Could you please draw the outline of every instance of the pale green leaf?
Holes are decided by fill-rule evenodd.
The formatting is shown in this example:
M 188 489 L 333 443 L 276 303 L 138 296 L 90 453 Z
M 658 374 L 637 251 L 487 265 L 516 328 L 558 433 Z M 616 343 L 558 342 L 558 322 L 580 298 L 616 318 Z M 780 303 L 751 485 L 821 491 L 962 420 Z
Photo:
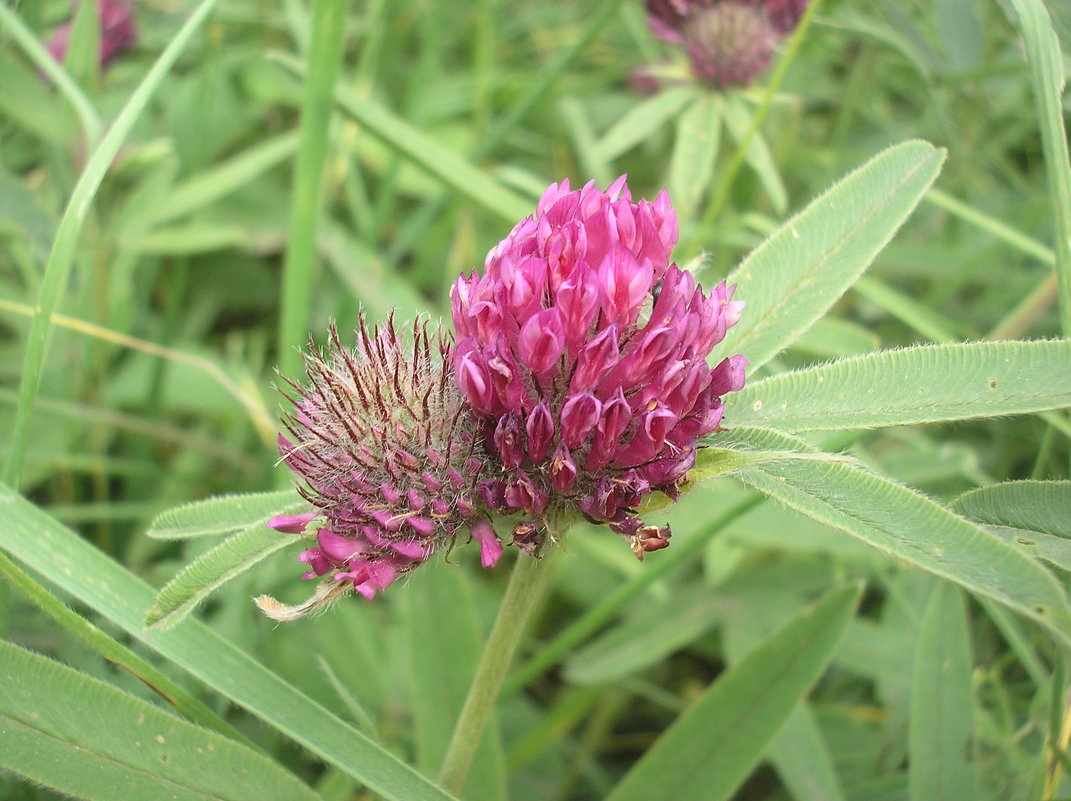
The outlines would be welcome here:
M 721 133 L 720 97 L 713 93 L 702 93 L 687 110 L 678 117 L 673 149 L 670 159 L 668 186 L 671 197 L 680 217 L 686 220 L 691 218 L 711 180 L 719 149 Z
M 1010 544 L 1030 555 L 1044 560 L 1066 571 L 1071 572 L 1071 539 L 1047 534 L 1041 532 L 1009 527 L 986 525 L 986 529 Z
M 877 350 L 880 345 L 880 338 L 872 331 L 854 322 L 832 317 L 827 317 L 817 321 L 813 326 L 801 335 L 792 346 L 793 351 L 823 358 L 835 358 L 859 355 Z
M 776 212 L 780 215 L 785 211 L 788 202 L 787 193 L 773 157 L 765 141 L 757 131 L 748 141 L 744 159 L 758 177 Z M 739 94 L 732 93 L 726 95 L 723 114 L 728 131 L 738 145 L 744 138 L 751 127 L 754 112 L 748 108 Z
M 811 705 L 804 700 L 792 713 L 781 730 L 770 744 L 769 758 L 794 800 L 799 801 L 843 801 L 845 797 L 828 744 Z
M 965 516 L 983 523 L 1045 533 L 1055 536 L 1071 539 L 1071 481 L 1041 481 L 1032 480 L 1007 482 L 972 490 L 960 496 L 953 504 L 953 508 Z
M 1055 245 L 1055 265 L 1059 288 L 1058 303 L 1064 335 L 1071 336 L 1071 159 L 1068 147 L 1065 109 L 1063 103 L 1066 78 L 1064 58 L 1047 5 L 1043 0 L 1009 0 L 1019 23 L 1035 96 L 1049 195 L 1049 211 L 1052 215 Z
M 63 793 L 94 801 L 314 801 L 320 797 L 272 760 L 221 735 L 185 721 L 146 702 L 53 661 L 0 640 L 0 766 Z
M 213 167 L 195 175 L 174 186 L 163 201 L 146 212 L 154 224 L 160 224 L 205 208 L 221 198 L 248 184 L 271 168 L 292 156 L 297 150 L 297 133 L 288 132 L 267 139 Z
M 1071 571 L 1071 481 L 1013 481 L 994 485 L 970 491 L 960 496 L 952 505 L 954 509 L 967 517 L 985 524 L 988 530 L 1023 551 L 1057 566 L 1066 571 Z
M 231 642 L 194 619 L 166 631 L 146 630 L 143 625 L 144 610 L 152 606 L 154 589 L 79 536 L 57 522 L 7 486 L 0 483 L 0 506 L 6 524 L 0 528 L 0 546 L 42 575 L 59 577 L 63 590 L 217 692 L 241 706 L 304 747 L 390 801 L 449 801 L 451 796 L 375 742 L 235 646 Z
M 646 139 L 686 106 L 697 94 L 694 86 L 688 85 L 672 88 L 654 95 L 632 106 L 601 138 L 594 146 L 596 157 L 603 161 L 609 162 Z
M 720 678 L 661 736 L 609 795 L 607 801 L 725 801 L 749 774 L 799 702 L 822 673 L 852 617 L 861 589 L 855 585 L 832 590 L 765 640 Z
M 162 588 L 152 607 L 146 614 L 145 625 L 152 628 L 168 628 L 177 624 L 190 614 L 197 606 L 222 585 L 250 569 L 272 553 L 296 542 L 296 537 L 267 528 L 264 522 L 259 522 L 228 538 L 190 563 Z
M 639 606 L 638 613 L 612 628 L 575 652 L 565 663 L 565 676 L 570 682 L 583 685 L 617 681 L 658 663 L 704 634 L 716 624 L 726 605 L 725 600 L 705 585 L 671 594 L 659 603 L 644 603 Z
M 225 534 L 241 530 L 299 505 L 300 499 L 294 490 L 283 490 L 270 492 L 224 495 L 184 504 L 162 512 L 153 519 L 147 532 L 148 536 L 159 539 L 181 539 L 200 536 Z
M 909 765 L 911 801 L 970 801 L 976 797 L 977 787 L 973 756 L 974 742 L 973 667 L 971 660 L 968 622 L 962 593 L 953 586 L 938 581 L 934 587 L 922 619 L 917 641 L 911 693 L 909 732 Z
M 1046 568 L 986 530 L 908 488 L 848 463 L 813 461 L 780 460 L 763 463 L 737 474 L 741 480 L 800 512 L 843 531 L 891 555 L 957 583 L 975 593 L 990 597 L 1045 625 L 1065 640 L 1071 643 L 1071 612 L 1063 590 Z
M 740 322 L 729 330 L 719 349 L 721 353 L 744 353 L 755 370 L 792 343 L 829 309 L 867 267 L 909 215 L 938 174 L 945 153 L 922 141 L 908 141 L 882 152 L 821 195 L 762 244 L 728 277 L 728 283 L 737 285 L 736 298 L 748 302 Z
M 735 424 L 776 427 L 790 431 L 831 430 L 879 427 L 1036 412 L 1071 406 L 1071 340 L 1050 341 L 961 343 L 923 346 L 868 354 L 782 374 L 753 383 L 726 398 L 726 418 Z
M 486 172 L 476 167 L 449 148 L 370 98 L 361 96 L 341 84 L 335 91 L 335 99 L 341 111 L 371 135 L 379 139 L 406 159 L 433 176 L 445 186 L 494 215 L 512 224 L 533 212 L 534 203 L 504 186 Z M 305 65 L 289 55 L 277 54 L 276 58 L 289 72 L 304 77 Z

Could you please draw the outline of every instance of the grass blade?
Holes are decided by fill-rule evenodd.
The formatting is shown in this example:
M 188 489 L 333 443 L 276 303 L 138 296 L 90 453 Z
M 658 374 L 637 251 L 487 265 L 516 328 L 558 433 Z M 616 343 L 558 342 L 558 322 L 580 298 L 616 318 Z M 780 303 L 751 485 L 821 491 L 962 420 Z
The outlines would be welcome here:
M 0 640 L 0 765 L 61 792 L 93 801 L 243 801 L 252 797 L 262 801 L 317 801 L 318 795 L 271 759 L 247 747 L 181 719 L 95 679 Z M 76 699 L 77 714 L 72 714 L 72 699 Z
M 411 684 L 417 764 L 425 774 L 433 775 L 440 769 L 453 733 L 454 723 L 460 715 L 473 676 L 479 663 L 483 642 L 471 585 L 456 567 L 441 562 L 427 566 L 415 575 L 406 592 L 411 662 Z M 506 776 L 505 759 L 496 717 L 493 712 L 464 786 L 463 798 L 473 801 L 501 801 L 506 798 Z
M 371 134 L 459 194 L 510 225 L 534 212 L 535 203 L 502 186 L 498 181 L 431 137 L 372 100 L 361 97 L 344 87 L 336 89 L 336 100 L 344 114 L 358 123 Z M 303 74 L 304 68 L 301 63 L 289 56 L 280 55 L 275 58 L 288 70 L 299 76 Z
M 152 606 L 154 589 L 6 486 L 0 484 L 0 502 L 7 525 L 0 527 L 0 545 L 39 573 L 63 576 L 64 590 L 212 688 L 390 801 L 447 801 L 452 797 L 352 726 L 342 720 L 195 619 L 167 631 L 147 631 L 143 625 L 144 610 Z
M 968 622 L 962 594 L 957 588 L 939 581 L 934 587 L 922 619 L 916 650 L 911 696 L 911 713 L 909 729 L 909 784 L 912 801 L 971 801 L 978 796 L 973 760 L 974 736 L 973 669 L 971 660 Z
M 76 112 L 85 134 L 87 150 L 93 150 L 100 140 L 102 124 L 95 108 L 70 75 L 48 52 L 33 33 L 6 4 L 0 4 L 0 23 L 11 35 L 15 41 L 33 63 L 59 90 L 67 99 Z
M 1023 36 L 1038 112 L 1051 206 L 1054 214 L 1056 265 L 1059 287 L 1059 305 L 1063 331 L 1066 336 L 1071 336 L 1071 161 L 1069 157 L 1062 97 L 1066 79 L 1060 45 L 1045 5 L 1041 0 L 1011 0 Z
M 308 318 L 317 271 L 316 254 L 316 238 L 321 206 L 321 188 L 333 102 L 333 93 L 341 65 L 343 36 L 346 22 L 347 0 L 313 0 L 312 27 L 309 51 L 309 64 L 302 107 L 287 248 L 284 259 L 280 319 L 278 365 L 283 376 L 299 375 L 301 363 L 300 349 L 308 337 Z
M 722 801 L 727 800 L 752 769 L 798 703 L 822 673 L 854 613 L 861 587 L 853 585 L 832 590 L 765 640 L 713 684 L 701 698 L 683 713 L 631 770 L 609 796 L 607 801 Z
M 81 232 L 92 201 L 107 171 L 144 108 L 192 37 L 219 0 L 203 0 L 176 34 L 145 77 L 131 95 L 108 131 L 89 159 L 72 193 L 59 225 L 48 260 L 37 301 L 37 309 L 27 338 L 16 417 L 12 428 L 10 452 L 3 479 L 14 487 L 18 485 L 28 441 L 30 420 L 44 364 L 54 314 L 58 305 L 72 267 Z
M 16 589 L 66 631 L 81 640 L 106 660 L 128 671 L 160 695 L 179 713 L 191 721 L 220 732 L 235 741 L 253 745 L 243 735 L 189 692 L 141 657 L 70 609 L 5 556 L 0 553 L 0 574 Z

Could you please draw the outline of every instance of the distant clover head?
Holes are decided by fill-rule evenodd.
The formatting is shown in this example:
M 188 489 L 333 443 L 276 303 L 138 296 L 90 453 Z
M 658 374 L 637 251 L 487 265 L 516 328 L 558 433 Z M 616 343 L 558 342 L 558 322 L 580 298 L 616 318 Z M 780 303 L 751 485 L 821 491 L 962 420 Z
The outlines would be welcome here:
M 437 329 L 433 334 L 424 322 L 416 322 L 406 336 L 399 334 L 392 321 L 369 331 L 362 319 L 354 349 L 344 346 L 333 326 L 325 351 L 310 350 L 305 357 L 307 384 L 286 381 L 296 394 L 278 446 L 282 460 L 300 479 L 299 491 L 311 506 L 307 513 L 274 518 L 268 525 L 282 532 L 302 533 L 308 528 L 315 531 L 316 545 L 300 554 L 309 569 L 305 578 L 329 578 L 319 595 L 301 607 L 285 607 L 271 599 L 260 600 L 261 609 L 281 619 L 301 616 L 329 598 L 353 590 L 370 598 L 437 552 L 452 545 L 459 533 L 470 533 L 480 544 L 484 567 L 495 565 L 503 549 L 485 516 L 478 513 L 476 488 L 484 465 L 476 451 L 476 427 L 454 382 L 450 348 Z
M 692 71 L 697 78 L 722 88 L 748 85 L 768 66 L 778 43 L 796 27 L 807 6 L 807 0 L 647 0 L 648 21 L 652 32 L 660 39 L 683 47 L 689 59 Z
M 592 183 L 573 191 L 567 181 L 547 188 L 534 215 L 517 224 L 509 236 L 487 255 L 484 273 L 459 277 L 452 288 L 452 315 L 458 339 L 454 356 L 457 382 L 476 419 L 481 447 L 493 468 L 483 470 L 477 488 L 481 501 L 494 510 L 524 518 L 514 529 L 515 543 L 533 552 L 541 546 L 547 515 L 580 513 L 623 534 L 638 557 L 668 544 L 669 528 L 647 527 L 635 516 L 640 501 L 654 489 L 676 498 L 677 485 L 694 463 L 698 438 L 716 430 L 723 417 L 722 395 L 743 387 L 745 361 L 741 355 L 723 359 L 711 369 L 706 358 L 740 316 L 743 303 L 731 300 L 734 289 L 722 283 L 708 293 L 669 259 L 678 236 L 677 216 L 664 189 L 654 201 L 633 202 L 623 175 L 604 191 Z

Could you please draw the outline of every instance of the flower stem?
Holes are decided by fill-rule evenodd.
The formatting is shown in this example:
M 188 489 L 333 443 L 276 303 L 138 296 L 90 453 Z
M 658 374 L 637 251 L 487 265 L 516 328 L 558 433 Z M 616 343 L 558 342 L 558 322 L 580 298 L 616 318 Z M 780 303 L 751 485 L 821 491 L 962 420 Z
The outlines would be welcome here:
M 549 548 L 548 553 L 538 560 L 519 553 L 497 616 L 451 739 L 438 779 L 441 787 L 454 794 L 459 793 L 468 773 L 505 676 L 512 663 L 514 654 L 527 622 L 547 583 L 554 550 Z

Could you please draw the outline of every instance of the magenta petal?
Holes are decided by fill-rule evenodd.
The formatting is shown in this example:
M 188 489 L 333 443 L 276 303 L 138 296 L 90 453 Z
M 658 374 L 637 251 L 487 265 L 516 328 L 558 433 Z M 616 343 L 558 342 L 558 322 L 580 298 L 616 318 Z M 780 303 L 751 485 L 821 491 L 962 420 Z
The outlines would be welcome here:
M 602 405 L 598 399 L 590 393 L 584 393 L 570 398 L 563 406 L 560 418 L 562 439 L 569 448 L 576 448 L 580 446 L 597 423 L 602 410 Z
M 486 520 L 480 519 L 471 526 L 471 536 L 479 543 L 481 554 L 481 564 L 483 568 L 495 567 L 503 552 L 503 547 L 492 526 Z
M 459 386 L 466 399 L 477 411 L 486 414 L 491 412 L 493 404 L 493 392 L 487 369 L 473 353 L 469 352 L 464 354 L 456 363 L 456 374 Z
M 267 527 L 271 528 L 284 533 L 299 534 L 303 533 L 307 525 L 317 514 L 316 513 L 309 513 L 292 515 L 278 515 L 268 520 Z
M 325 528 L 320 528 L 317 533 L 317 539 L 321 552 L 335 562 L 347 562 L 361 551 L 360 545 L 353 539 L 341 536 Z
M 528 456 L 534 464 L 540 464 L 545 458 L 554 435 L 555 430 L 553 418 L 546 400 L 542 400 L 528 415 L 525 426 L 527 437 L 527 446 Z
M 545 376 L 554 367 L 565 346 L 565 338 L 561 313 L 557 308 L 550 308 L 533 315 L 525 324 L 521 330 L 518 342 L 518 354 L 523 364 L 538 376 Z

